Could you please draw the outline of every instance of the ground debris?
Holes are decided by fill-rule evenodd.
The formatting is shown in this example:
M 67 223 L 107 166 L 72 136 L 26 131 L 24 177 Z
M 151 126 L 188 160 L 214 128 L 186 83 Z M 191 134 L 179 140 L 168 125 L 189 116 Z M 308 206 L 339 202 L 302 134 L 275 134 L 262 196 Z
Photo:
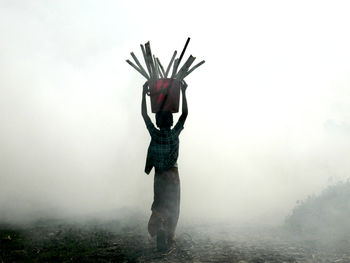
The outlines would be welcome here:
M 177 232 L 176 245 L 173 250 L 162 253 L 156 251 L 155 240 L 146 235 L 147 222 L 142 220 L 136 221 L 123 221 L 113 220 L 101 222 L 97 221 L 91 223 L 54 222 L 47 220 L 24 226 L 0 225 L 0 262 L 141 262 L 211 262 L 265 263 L 269 262 L 288 263 L 299 263 L 333 262 L 346 263 L 350 262 L 350 252 L 346 250 L 341 251 L 337 248 L 318 247 L 312 240 L 298 240 L 287 237 L 278 229 L 252 229 L 221 227 L 210 225 L 204 226 L 188 225 L 180 226 Z

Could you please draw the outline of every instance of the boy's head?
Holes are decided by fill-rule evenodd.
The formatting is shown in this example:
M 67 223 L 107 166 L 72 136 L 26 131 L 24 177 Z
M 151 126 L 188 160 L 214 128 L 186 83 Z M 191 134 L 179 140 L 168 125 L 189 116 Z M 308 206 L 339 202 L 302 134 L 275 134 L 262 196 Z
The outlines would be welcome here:
M 171 112 L 169 111 L 160 111 L 156 113 L 156 125 L 160 128 L 170 128 L 173 124 L 173 116 Z

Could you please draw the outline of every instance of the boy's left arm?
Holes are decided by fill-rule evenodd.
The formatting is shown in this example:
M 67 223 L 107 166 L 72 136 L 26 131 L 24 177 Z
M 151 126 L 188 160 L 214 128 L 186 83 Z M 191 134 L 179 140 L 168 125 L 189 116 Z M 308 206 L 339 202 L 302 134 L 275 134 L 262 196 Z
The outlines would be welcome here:
M 179 119 L 179 122 L 185 123 L 188 113 L 188 108 L 186 94 L 186 90 L 188 85 L 187 84 L 184 80 L 181 84 L 182 98 L 182 113 Z

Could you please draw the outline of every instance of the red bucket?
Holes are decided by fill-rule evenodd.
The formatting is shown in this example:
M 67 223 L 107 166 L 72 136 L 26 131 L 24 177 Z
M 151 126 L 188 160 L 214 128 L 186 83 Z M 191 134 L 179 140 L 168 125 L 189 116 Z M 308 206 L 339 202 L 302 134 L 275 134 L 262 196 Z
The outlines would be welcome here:
M 171 111 L 173 114 L 179 111 L 180 84 L 179 79 L 165 78 L 163 79 L 158 79 L 150 83 L 150 94 L 152 114 L 162 110 Z

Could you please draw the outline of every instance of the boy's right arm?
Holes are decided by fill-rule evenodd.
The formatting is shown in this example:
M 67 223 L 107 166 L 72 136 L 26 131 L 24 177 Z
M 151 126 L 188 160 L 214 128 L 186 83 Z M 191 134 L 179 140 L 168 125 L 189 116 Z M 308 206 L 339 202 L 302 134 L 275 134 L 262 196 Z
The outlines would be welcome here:
M 148 90 L 148 82 L 146 82 L 143 86 L 142 97 L 142 101 L 141 110 L 142 116 L 146 124 L 146 125 L 150 123 L 151 121 L 151 120 L 148 115 L 147 112 L 146 95 L 146 94 Z

